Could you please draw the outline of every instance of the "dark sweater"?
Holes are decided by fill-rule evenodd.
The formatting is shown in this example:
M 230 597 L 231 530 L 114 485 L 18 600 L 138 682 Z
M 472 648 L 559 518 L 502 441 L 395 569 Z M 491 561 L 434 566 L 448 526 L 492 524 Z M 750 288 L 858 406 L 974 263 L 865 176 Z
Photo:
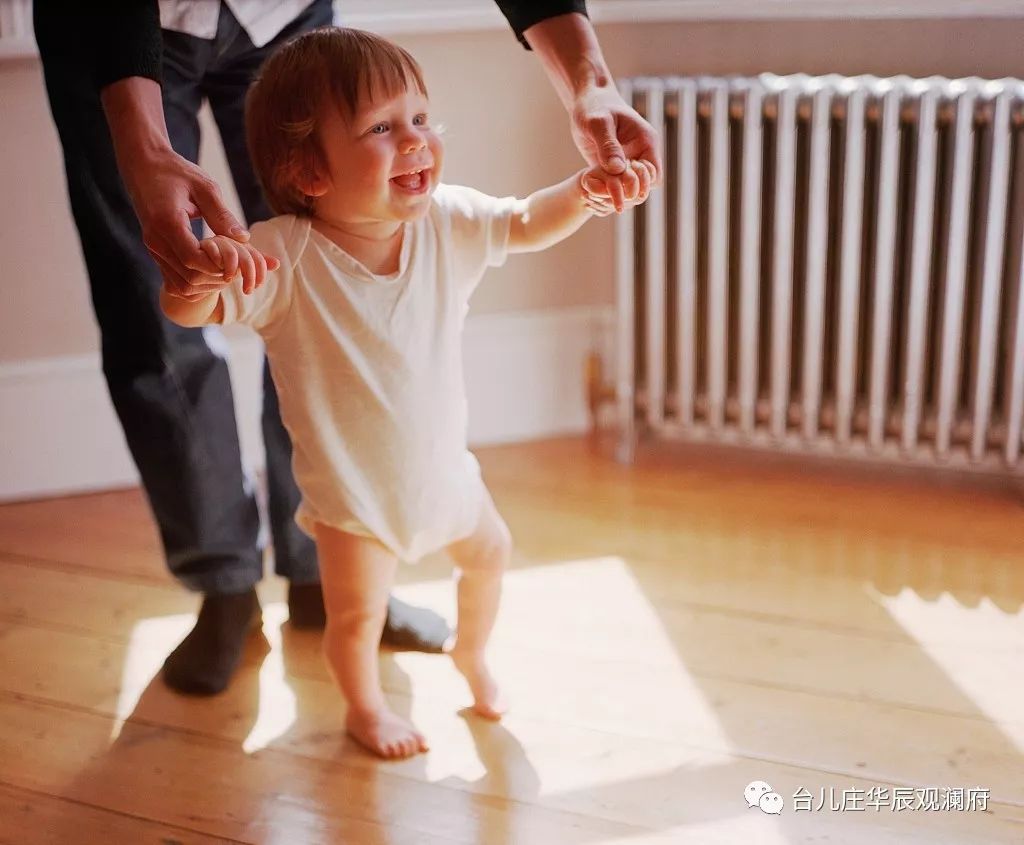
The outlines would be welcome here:
M 35 0 L 33 5 L 36 38 L 45 61 L 70 61 L 82 68 L 83 73 L 92 72 L 99 89 L 122 78 L 139 76 L 161 81 L 161 42 L 159 12 L 156 0 L 104 0 L 100 2 L 85 2 L 81 0 Z M 530 49 L 522 33 L 534 24 L 551 17 L 573 12 L 586 15 L 586 0 L 495 0 L 518 39 L 526 49 Z
M 161 81 L 161 41 L 159 11 L 156 0 L 103 0 L 99 2 L 85 2 L 81 0 L 34 0 L 33 9 L 35 36 L 44 62 L 62 62 L 74 64 L 85 74 L 92 74 L 98 89 L 126 77 L 139 76 Z

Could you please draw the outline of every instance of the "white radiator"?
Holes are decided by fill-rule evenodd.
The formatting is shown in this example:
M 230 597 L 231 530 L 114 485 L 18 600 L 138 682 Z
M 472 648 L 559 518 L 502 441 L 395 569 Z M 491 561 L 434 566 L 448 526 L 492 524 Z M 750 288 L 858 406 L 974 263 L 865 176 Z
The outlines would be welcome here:
M 754 78 L 636 78 L 619 86 L 664 138 L 666 178 L 644 206 L 616 218 L 619 303 L 617 400 L 627 458 L 640 434 L 766 446 L 772 448 L 1005 470 L 1020 467 L 1024 402 L 1024 300 L 1021 296 L 1024 214 L 1023 81 L 764 75 Z

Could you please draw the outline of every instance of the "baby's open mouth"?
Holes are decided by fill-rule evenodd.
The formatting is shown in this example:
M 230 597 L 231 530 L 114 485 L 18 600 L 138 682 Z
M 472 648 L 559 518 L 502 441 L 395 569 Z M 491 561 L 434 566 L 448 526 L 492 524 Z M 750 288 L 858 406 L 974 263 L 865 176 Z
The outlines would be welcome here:
M 430 168 L 418 168 L 418 169 L 392 177 L 390 181 L 394 183 L 399 187 L 407 191 L 416 192 L 420 192 L 425 189 L 429 182 L 429 176 Z

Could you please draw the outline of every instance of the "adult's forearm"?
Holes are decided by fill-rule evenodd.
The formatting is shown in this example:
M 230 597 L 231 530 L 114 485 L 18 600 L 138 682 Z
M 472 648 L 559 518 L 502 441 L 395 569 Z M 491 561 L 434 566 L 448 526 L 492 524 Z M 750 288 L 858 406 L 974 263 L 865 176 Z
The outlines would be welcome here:
M 129 181 L 133 170 L 143 166 L 155 156 L 171 151 L 164 115 L 161 89 L 158 83 L 150 79 L 141 77 L 130 77 L 115 82 L 105 87 L 101 93 L 101 98 L 115 148 L 120 169 Z
M 555 89 L 567 110 L 584 94 L 595 89 L 615 87 L 590 20 L 582 14 L 571 13 L 545 19 L 527 29 L 524 36 L 539 57 Z

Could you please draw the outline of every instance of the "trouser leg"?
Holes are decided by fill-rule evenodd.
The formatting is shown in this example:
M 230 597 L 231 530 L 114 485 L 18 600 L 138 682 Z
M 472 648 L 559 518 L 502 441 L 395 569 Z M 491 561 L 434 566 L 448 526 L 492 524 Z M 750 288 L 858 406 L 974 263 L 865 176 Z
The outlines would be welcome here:
M 140 228 L 118 172 L 110 136 L 95 85 L 76 65 L 61 63 L 59 52 L 48 52 L 45 36 L 40 45 L 51 109 L 63 147 L 69 197 L 88 272 L 93 304 L 101 335 L 103 369 L 111 397 L 158 525 L 169 568 L 189 588 L 210 593 L 235 593 L 247 590 L 261 577 L 261 553 L 257 546 L 258 516 L 255 499 L 241 468 L 226 361 L 210 347 L 203 330 L 179 328 L 163 317 L 158 301 L 160 276 L 141 239 Z

